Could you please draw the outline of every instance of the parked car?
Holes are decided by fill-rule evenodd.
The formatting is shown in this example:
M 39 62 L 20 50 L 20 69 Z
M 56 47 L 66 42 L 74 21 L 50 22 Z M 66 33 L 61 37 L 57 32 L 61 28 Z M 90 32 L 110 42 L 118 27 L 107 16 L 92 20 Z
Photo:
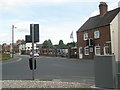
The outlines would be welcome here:
M 39 53 L 35 52 L 34 53 L 34 57 L 39 57 Z M 32 56 L 32 52 L 30 52 L 30 56 Z

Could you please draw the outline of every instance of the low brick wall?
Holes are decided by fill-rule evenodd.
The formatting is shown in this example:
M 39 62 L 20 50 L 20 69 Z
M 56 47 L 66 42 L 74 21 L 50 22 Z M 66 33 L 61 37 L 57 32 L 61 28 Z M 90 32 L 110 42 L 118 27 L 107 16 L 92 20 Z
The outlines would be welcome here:
M 0 54 L 0 57 L 10 56 L 10 54 Z

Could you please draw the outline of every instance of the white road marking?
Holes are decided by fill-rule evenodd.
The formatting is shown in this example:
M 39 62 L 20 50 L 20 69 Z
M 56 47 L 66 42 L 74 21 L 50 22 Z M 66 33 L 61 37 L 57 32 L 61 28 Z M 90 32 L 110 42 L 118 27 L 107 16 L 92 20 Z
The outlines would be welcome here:
M 0 62 L 0 64 L 6 64 L 18 62 L 22 60 L 22 58 L 20 58 L 16 60 L 12 60 L 7 62 L 2 61 L 4 62 Z

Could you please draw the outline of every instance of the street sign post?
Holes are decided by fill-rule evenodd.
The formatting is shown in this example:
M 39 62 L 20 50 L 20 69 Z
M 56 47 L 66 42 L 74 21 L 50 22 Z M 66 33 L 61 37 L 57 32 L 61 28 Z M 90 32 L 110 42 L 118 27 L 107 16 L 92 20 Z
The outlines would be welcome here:
M 34 64 L 32 58 L 29 58 L 29 64 L 30 70 L 33 70 L 33 63 L 34 65 L 34 71 L 36 68 L 36 59 L 34 57 Z
M 30 67 L 32 64 L 32 78 L 34 81 L 34 70 L 36 69 L 36 65 L 35 62 L 36 64 L 36 59 L 34 59 L 34 43 L 39 42 L 39 24 L 30 24 L 30 35 L 26 35 L 25 37 L 26 43 L 32 43 L 32 62 L 30 57 L 29 61 Z

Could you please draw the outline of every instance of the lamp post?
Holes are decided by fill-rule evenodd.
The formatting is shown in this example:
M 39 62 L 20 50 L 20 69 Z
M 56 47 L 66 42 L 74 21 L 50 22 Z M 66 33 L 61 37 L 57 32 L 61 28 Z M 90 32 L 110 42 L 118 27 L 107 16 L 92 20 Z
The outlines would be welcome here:
M 14 58 L 14 28 L 18 28 L 13 25 L 12 26 L 12 58 Z
M 33 66 L 32 75 L 33 81 L 34 79 L 34 66 L 35 68 L 34 64 L 35 60 L 34 62 L 34 24 L 32 24 L 32 61 L 33 65 L 32 68 Z

